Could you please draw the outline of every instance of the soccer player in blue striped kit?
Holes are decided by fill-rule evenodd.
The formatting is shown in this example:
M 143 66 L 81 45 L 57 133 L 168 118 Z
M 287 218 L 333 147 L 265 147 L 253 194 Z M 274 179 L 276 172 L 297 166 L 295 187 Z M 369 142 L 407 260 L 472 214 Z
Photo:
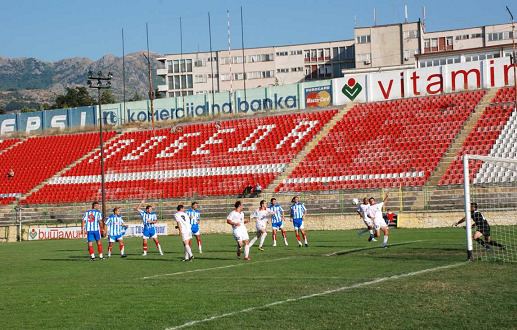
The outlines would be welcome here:
M 303 203 L 299 202 L 299 196 L 295 196 L 292 200 L 291 210 L 290 211 L 297 240 L 300 248 L 302 245 L 300 238 L 300 232 L 304 240 L 304 244 L 306 248 L 308 245 L 307 236 L 304 227 L 303 221 L 307 212 L 306 208 Z
M 276 198 L 271 198 L 269 207 L 268 207 L 270 211 L 274 212 L 272 219 L 272 231 L 273 243 L 273 247 L 276 247 L 277 243 L 276 241 L 277 231 L 280 230 L 282 234 L 284 241 L 285 246 L 288 246 L 287 238 L 283 223 L 284 215 L 284 211 L 282 207 L 277 202 Z
M 202 247 L 201 234 L 199 226 L 200 216 L 200 212 L 198 209 L 199 205 L 196 201 L 191 203 L 191 208 L 190 208 L 184 212 L 189 216 L 190 219 L 191 229 L 192 234 L 196 237 L 199 253 L 202 254 Z
M 153 208 L 151 205 L 147 205 L 144 212 L 141 208 L 145 203 L 144 199 L 135 209 L 140 215 L 142 219 L 143 225 L 143 236 L 142 234 L 143 242 L 143 256 L 146 256 L 148 248 L 147 241 L 149 238 L 153 239 L 160 254 L 160 255 L 164 255 L 160 244 L 158 240 L 155 225 L 157 222 L 157 216 L 155 212 L 153 212 Z
M 114 242 L 118 242 L 119 244 L 120 254 L 122 258 L 126 257 L 124 246 L 123 237 L 127 228 L 120 214 L 120 208 L 116 206 L 113 210 L 113 214 L 111 214 L 105 222 L 107 228 L 109 245 L 108 246 L 108 258 L 110 258 Z
M 102 212 L 99 211 L 99 202 L 92 202 L 92 208 L 84 213 L 82 221 L 82 234 L 84 229 L 87 234 L 88 250 L 91 260 L 94 261 L 95 257 L 93 245 L 93 241 L 96 241 L 99 257 L 101 259 L 103 259 L 103 251 L 100 232 L 101 228 L 101 224 L 103 217 Z

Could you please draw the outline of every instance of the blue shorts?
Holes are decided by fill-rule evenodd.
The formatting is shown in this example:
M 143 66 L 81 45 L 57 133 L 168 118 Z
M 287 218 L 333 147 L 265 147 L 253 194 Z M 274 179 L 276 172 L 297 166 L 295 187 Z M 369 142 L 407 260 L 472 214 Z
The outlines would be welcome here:
M 302 229 L 304 228 L 303 223 L 303 219 L 301 218 L 297 219 L 293 219 L 293 225 L 295 230 Z
M 123 236 L 121 233 L 121 235 L 111 236 L 109 236 L 108 241 L 112 243 L 116 242 L 124 237 Z
M 278 222 L 272 223 L 272 228 L 277 230 L 283 228 L 283 222 L 282 221 Z
M 192 225 L 191 226 L 191 230 L 193 235 L 197 235 L 199 232 L 199 224 L 194 224 Z
M 144 227 L 143 232 L 143 238 L 146 239 L 151 238 L 155 238 L 157 236 L 156 232 L 156 228 L 152 227 Z
M 87 234 L 87 240 L 88 242 L 99 241 L 101 240 L 101 236 L 99 231 L 88 231 Z

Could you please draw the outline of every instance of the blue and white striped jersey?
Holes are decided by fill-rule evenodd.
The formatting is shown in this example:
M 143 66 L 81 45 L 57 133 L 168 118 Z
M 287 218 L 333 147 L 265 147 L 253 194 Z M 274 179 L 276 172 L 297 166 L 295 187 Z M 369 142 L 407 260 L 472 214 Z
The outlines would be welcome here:
M 190 208 L 184 212 L 190 217 L 190 224 L 193 225 L 198 224 L 200 219 L 200 211 L 196 209 L 196 210 Z
M 111 214 L 105 222 L 106 225 L 108 230 L 108 235 L 113 237 L 114 236 L 118 236 L 123 235 L 124 231 L 125 231 L 123 227 L 124 223 L 123 218 L 119 215 Z
M 306 209 L 303 203 L 298 202 L 298 203 L 293 204 L 291 207 L 291 215 L 292 219 L 301 219 L 306 212 Z
M 86 211 L 83 217 L 84 225 L 84 229 L 88 232 L 92 232 L 99 231 L 100 229 L 100 221 L 102 221 L 102 214 L 99 210 L 93 209 L 91 210 Z
M 157 220 L 157 216 L 155 212 L 148 213 L 144 211 L 139 211 L 139 213 L 142 219 L 142 221 L 144 228 L 154 228 L 155 226 L 155 224 L 151 223 L 148 222 L 151 221 L 155 221 Z
M 272 224 L 278 223 L 282 222 L 282 214 L 284 211 L 282 207 L 278 204 L 272 205 L 271 203 L 268 208 L 271 211 L 275 213 L 272 216 Z

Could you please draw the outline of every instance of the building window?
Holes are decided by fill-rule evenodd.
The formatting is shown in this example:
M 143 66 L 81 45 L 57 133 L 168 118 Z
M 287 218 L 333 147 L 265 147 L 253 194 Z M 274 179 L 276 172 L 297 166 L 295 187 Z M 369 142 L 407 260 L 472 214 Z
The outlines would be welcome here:
M 288 56 L 288 52 L 287 51 L 284 51 L 280 52 L 276 52 L 276 56 Z
M 174 73 L 178 73 L 180 72 L 179 67 L 179 60 L 174 60 L 173 65 L 173 71 Z
M 473 39 L 478 38 L 482 38 L 482 33 L 477 33 L 475 34 L 471 34 L 471 38 Z
M 273 54 L 259 54 L 257 55 L 252 55 L 248 56 L 248 61 L 253 63 L 254 62 L 262 62 L 273 61 Z
M 503 31 L 505 32 L 489 33 L 488 36 L 488 40 L 491 41 L 496 41 L 512 39 L 513 37 L 513 33 L 510 31 Z
M 290 55 L 302 55 L 303 51 L 302 53 L 302 50 L 292 50 L 294 51 L 290 51 Z
M 360 63 L 367 65 L 371 64 L 371 54 L 369 53 L 365 54 L 358 54 L 357 58 Z
M 196 59 L 194 62 L 194 66 L 197 67 L 202 67 L 206 66 L 206 61 L 203 59 Z
M 304 61 L 306 62 L 310 61 L 310 51 L 308 50 L 304 50 Z
M 289 69 L 287 68 L 280 68 L 282 69 L 277 69 L 277 73 L 285 73 L 289 72 Z
M 292 73 L 293 72 L 299 72 L 303 71 L 303 67 L 294 67 L 290 69 Z
M 198 74 L 194 75 L 194 84 L 199 83 L 206 83 L 207 81 L 207 75 L 203 74 Z
M 330 48 L 325 48 L 324 51 L 324 59 L 326 60 L 330 60 Z
M 410 30 L 408 31 L 404 31 L 403 35 L 404 37 L 404 39 L 414 39 L 418 37 L 418 31 L 416 30 Z
M 470 37 L 470 35 L 466 34 L 464 35 L 459 35 L 454 38 L 457 40 L 468 40 Z
M 310 58 L 311 61 L 317 61 L 317 50 L 315 49 L 311 49 Z
M 370 43 L 371 41 L 371 35 L 365 35 L 361 36 L 357 36 L 357 43 L 359 44 L 363 44 Z

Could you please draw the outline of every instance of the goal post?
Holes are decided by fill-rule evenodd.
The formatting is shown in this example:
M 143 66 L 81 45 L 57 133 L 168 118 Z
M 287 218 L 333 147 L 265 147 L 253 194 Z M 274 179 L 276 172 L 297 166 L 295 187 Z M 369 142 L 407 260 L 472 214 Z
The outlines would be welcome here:
M 508 262 L 517 262 L 517 252 L 516 248 L 517 236 L 517 158 L 508 158 L 465 154 L 463 158 L 464 202 L 464 215 L 466 226 L 467 260 L 488 260 Z M 472 209 L 472 206 L 477 207 L 477 210 Z

